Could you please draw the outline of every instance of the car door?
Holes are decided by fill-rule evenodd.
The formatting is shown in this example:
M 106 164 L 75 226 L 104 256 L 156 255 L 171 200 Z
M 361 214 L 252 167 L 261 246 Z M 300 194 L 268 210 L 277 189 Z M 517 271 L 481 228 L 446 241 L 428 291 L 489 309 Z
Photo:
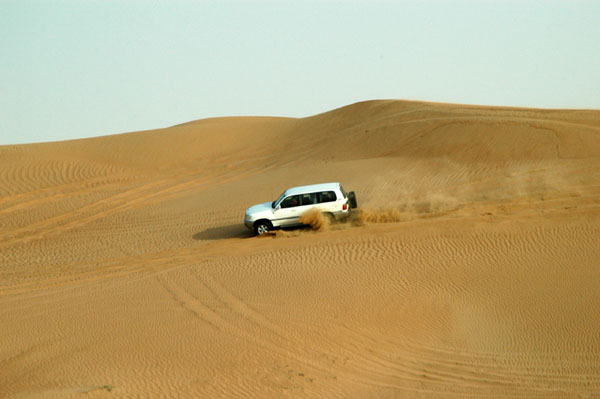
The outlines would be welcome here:
M 281 201 L 278 207 L 274 213 L 274 224 L 283 227 L 298 224 L 298 220 L 300 216 L 300 195 L 293 195 L 285 198 Z
M 317 193 L 306 193 L 300 195 L 300 204 L 298 208 L 298 213 L 299 217 L 306 212 L 312 209 L 317 208 L 318 210 L 318 200 Z

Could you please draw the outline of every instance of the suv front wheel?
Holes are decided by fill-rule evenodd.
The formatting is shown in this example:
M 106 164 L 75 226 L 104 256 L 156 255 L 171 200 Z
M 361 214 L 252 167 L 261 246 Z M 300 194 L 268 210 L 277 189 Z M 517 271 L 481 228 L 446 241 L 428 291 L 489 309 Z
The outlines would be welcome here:
M 268 221 L 262 220 L 263 221 L 259 221 L 254 224 L 254 230 L 255 234 L 260 235 L 262 235 L 266 233 L 273 228 L 272 227 L 271 225 Z

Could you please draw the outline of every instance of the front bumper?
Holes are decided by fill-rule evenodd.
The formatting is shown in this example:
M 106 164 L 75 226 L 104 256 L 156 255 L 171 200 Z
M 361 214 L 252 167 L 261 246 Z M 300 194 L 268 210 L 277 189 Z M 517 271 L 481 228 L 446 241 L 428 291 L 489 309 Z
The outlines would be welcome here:
M 244 224 L 247 228 L 252 229 L 253 229 L 253 225 L 254 223 L 251 219 L 245 218 L 244 220 Z

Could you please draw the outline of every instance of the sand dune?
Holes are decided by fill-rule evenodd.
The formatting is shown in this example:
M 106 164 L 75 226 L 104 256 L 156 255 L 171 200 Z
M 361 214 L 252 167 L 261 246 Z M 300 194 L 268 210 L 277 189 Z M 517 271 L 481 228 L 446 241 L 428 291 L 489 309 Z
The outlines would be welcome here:
M 600 111 L 519 109 L 398 101 L 374 101 L 355 104 L 308 118 L 220 118 L 195 121 L 165 129 L 62 142 L 0 147 L 0 398 L 65 397 L 213 397 L 418 398 L 499 397 L 600 398 Z M 241 224 L 245 207 L 276 198 L 286 187 L 335 180 L 357 193 L 360 209 L 349 223 L 329 225 L 316 214 L 306 219 L 316 227 L 280 232 L 256 238 Z

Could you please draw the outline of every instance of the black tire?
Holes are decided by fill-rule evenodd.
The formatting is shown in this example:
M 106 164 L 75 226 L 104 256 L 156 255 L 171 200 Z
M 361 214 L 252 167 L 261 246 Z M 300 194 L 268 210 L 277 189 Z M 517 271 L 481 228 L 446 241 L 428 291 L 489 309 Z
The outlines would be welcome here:
M 264 221 L 259 221 L 254 224 L 254 231 L 256 235 L 262 235 L 266 233 L 271 230 L 272 230 L 272 226 L 270 222 L 263 220 Z
M 356 196 L 354 191 L 350 191 L 352 192 L 348 192 L 348 196 L 349 204 L 351 208 L 356 209 L 357 207 L 357 201 Z

